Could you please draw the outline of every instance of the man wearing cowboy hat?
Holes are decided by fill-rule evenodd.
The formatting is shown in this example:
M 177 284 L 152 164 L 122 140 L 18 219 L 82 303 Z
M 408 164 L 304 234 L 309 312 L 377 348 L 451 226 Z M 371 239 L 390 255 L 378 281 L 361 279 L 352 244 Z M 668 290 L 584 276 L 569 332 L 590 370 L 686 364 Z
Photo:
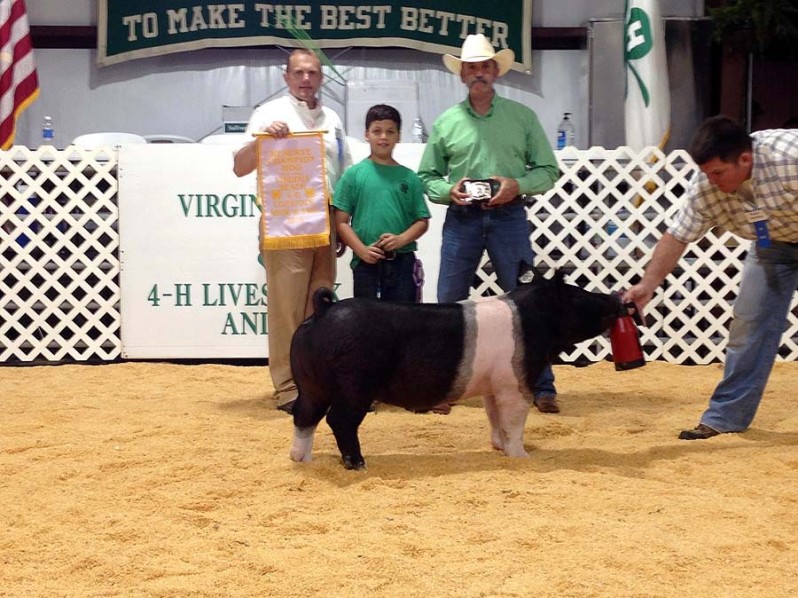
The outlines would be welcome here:
M 552 188 L 560 174 L 554 154 L 536 115 L 531 109 L 519 103 L 499 96 L 494 89 L 495 80 L 509 71 L 515 56 L 511 49 L 496 51 L 483 34 L 468 35 L 462 46 L 460 58 L 450 55 L 443 56 L 444 65 L 461 79 L 468 89 L 468 97 L 440 115 L 434 124 L 419 167 L 419 173 L 431 202 L 449 205 L 442 233 L 441 261 L 437 292 L 438 302 L 455 302 L 469 298 L 470 287 L 484 251 L 486 249 L 500 286 L 506 293 L 517 286 L 517 276 L 521 262 L 532 263 L 534 256 L 530 241 L 530 231 L 523 196 L 542 193 Z M 546 368 L 534 390 L 536 405 L 541 412 L 559 412 L 552 368 Z M 473 201 L 463 182 L 476 179 L 489 180 L 493 193 L 488 201 Z

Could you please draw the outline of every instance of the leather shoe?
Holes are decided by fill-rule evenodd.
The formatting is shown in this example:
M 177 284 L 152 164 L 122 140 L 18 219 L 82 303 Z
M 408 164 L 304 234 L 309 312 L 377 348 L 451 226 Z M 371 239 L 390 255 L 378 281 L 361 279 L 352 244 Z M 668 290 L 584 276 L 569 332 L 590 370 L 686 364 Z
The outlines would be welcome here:
M 293 408 L 296 401 L 297 400 L 293 400 L 291 401 L 277 406 L 277 409 L 289 414 L 289 415 L 293 414 Z
M 707 439 L 718 435 L 721 433 L 702 423 L 701 423 L 691 430 L 682 430 L 677 438 L 685 440 Z
M 542 395 L 534 397 L 533 403 L 541 413 L 559 413 L 560 409 L 556 395 Z

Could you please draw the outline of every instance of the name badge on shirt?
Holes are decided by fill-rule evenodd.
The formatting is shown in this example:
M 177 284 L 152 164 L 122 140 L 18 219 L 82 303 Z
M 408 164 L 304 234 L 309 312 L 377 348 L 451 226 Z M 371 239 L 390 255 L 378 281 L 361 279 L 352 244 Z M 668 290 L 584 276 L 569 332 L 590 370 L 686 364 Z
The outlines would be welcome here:
M 757 209 L 746 213 L 746 217 L 749 223 L 753 224 L 757 240 L 757 246 L 761 248 L 766 248 L 771 246 L 771 241 L 768 228 L 767 220 L 768 220 L 767 216 L 763 210 Z

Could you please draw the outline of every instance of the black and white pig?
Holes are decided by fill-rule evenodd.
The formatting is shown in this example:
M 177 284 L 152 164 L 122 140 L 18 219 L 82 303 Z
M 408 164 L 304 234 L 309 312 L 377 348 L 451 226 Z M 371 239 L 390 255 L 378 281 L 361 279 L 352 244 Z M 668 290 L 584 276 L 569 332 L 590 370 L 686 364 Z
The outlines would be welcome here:
M 294 437 L 289 457 L 298 462 L 310 461 L 316 425 L 326 415 L 347 469 L 365 468 L 357 430 L 374 400 L 412 410 L 426 410 L 441 402 L 482 395 L 490 424 L 492 445 L 512 457 L 526 457 L 522 434 L 533 397 L 532 390 L 545 365 L 551 363 L 560 352 L 608 330 L 622 309 L 618 295 L 593 293 L 565 283 L 560 271 L 549 279 L 525 267 L 519 275 L 520 287 L 505 295 L 449 304 L 394 303 L 367 299 L 348 299 L 336 302 L 330 289 L 319 289 L 313 297 L 315 313 L 300 326 L 292 339 L 291 368 L 300 393 L 293 407 Z

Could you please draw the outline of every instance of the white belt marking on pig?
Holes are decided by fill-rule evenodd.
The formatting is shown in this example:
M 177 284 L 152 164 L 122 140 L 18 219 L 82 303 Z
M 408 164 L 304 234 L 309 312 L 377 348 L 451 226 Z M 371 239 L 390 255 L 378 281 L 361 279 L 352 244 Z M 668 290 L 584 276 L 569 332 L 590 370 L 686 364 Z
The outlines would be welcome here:
M 514 302 L 505 299 L 490 298 L 463 302 L 464 322 L 464 354 L 450 398 L 454 399 L 480 395 L 494 395 L 500 389 L 511 390 L 526 396 L 532 396 L 524 383 L 523 368 L 523 347 L 519 316 Z

